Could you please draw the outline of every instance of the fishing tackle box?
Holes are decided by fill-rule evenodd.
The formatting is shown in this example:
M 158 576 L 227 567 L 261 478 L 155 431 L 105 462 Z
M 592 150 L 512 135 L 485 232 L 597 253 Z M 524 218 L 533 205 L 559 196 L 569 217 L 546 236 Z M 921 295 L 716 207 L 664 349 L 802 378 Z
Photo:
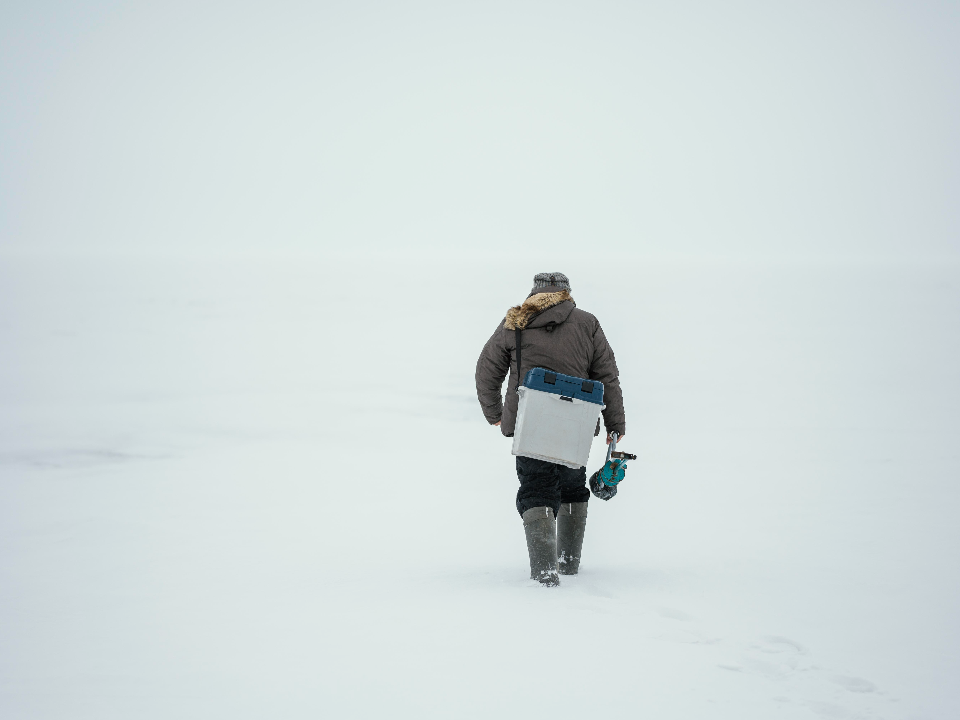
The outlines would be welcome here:
M 541 368 L 535 368 L 527 372 L 522 384 L 518 389 L 519 403 L 512 448 L 512 455 L 534 458 L 574 468 L 586 467 L 600 412 L 604 409 L 602 383 L 557 373 Z

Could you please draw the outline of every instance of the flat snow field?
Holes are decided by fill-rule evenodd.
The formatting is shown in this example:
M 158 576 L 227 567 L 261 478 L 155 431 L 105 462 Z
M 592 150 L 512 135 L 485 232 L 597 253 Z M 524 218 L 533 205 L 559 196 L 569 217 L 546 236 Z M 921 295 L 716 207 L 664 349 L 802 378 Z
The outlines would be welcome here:
M 364 262 L 345 260 L 46 260 L 0 259 L 0 715 L 4 720 L 322 718 L 787 718 L 954 719 L 960 716 L 960 272 L 956 265 L 623 263 L 614 268 L 549 262 Z M 581 573 L 552 591 L 530 582 L 509 441 L 484 422 L 472 388 L 476 357 L 507 308 L 525 298 L 534 272 L 566 271 L 579 306 L 598 315 L 617 354 L 629 418 L 625 449 L 639 454 L 615 500 L 591 502 Z M 596 441 L 588 471 L 602 462 L 603 444 Z

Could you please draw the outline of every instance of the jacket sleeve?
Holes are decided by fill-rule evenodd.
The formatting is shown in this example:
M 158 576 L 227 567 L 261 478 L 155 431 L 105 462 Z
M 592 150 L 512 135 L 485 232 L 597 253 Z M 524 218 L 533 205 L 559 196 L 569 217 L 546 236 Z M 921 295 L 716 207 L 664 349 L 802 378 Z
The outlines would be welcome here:
M 604 384 L 604 402 L 606 407 L 603 411 L 604 425 L 608 433 L 616 432 L 621 436 L 625 435 L 625 415 L 621 388 L 619 382 L 619 374 L 613 351 L 608 342 L 602 329 L 598 322 L 594 337 L 594 354 L 590 370 L 590 379 L 598 380 Z
M 501 420 L 503 409 L 502 386 L 510 367 L 511 359 L 510 352 L 503 344 L 502 322 L 485 345 L 481 353 L 476 366 L 475 379 L 478 399 L 485 417 L 492 426 Z

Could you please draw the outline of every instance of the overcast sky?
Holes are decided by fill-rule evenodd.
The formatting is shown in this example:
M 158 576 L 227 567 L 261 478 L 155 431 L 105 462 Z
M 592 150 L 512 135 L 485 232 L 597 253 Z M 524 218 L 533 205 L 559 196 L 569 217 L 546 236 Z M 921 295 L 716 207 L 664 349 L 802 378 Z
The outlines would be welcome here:
M 960 258 L 960 3 L 891 2 L 484 2 L 199 3 L 5 2 L 0 12 L 0 250 L 166 252 L 340 251 L 484 254 L 509 260 L 510 254 L 618 252 L 643 256 Z

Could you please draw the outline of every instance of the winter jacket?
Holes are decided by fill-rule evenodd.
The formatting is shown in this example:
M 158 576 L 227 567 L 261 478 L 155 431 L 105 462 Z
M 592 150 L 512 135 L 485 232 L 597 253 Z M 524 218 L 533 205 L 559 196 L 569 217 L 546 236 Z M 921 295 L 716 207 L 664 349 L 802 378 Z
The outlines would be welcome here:
M 516 391 L 521 377 L 532 368 L 539 367 L 563 374 L 599 381 L 604 384 L 604 403 L 603 420 L 607 431 L 625 435 L 625 417 L 617 367 L 613 352 L 597 319 L 591 314 L 577 308 L 568 290 L 550 286 L 530 295 L 522 305 L 511 308 L 484 347 L 477 363 L 475 377 L 478 398 L 487 421 L 491 424 L 501 422 L 501 432 L 509 438 L 514 432 L 519 399 Z M 521 329 L 521 373 L 516 368 L 516 328 Z M 501 394 L 502 384 L 509 371 L 509 379 L 505 406 Z

